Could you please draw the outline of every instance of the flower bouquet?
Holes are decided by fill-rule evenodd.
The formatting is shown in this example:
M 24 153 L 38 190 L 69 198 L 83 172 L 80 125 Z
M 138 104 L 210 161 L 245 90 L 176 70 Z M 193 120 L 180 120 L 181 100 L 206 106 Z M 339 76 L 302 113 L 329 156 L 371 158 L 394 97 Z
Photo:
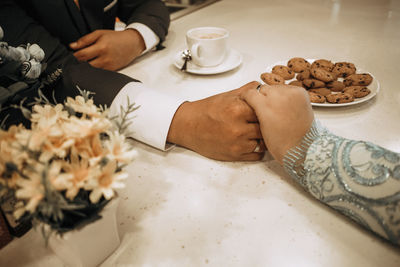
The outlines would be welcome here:
M 31 125 L 29 129 L 21 125 L 11 126 L 8 130 L 0 129 L 0 200 L 15 199 L 15 204 L 11 212 L 19 220 L 31 220 L 34 226 L 39 225 L 46 240 L 53 231 L 61 235 L 69 231 L 78 229 L 101 218 L 101 211 L 116 195 L 116 189 L 124 186 L 124 180 L 128 174 L 122 169 L 133 159 L 135 152 L 127 142 L 124 133 L 128 125 L 127 114 L 136 110 L 135 104 L 128 104 L 127 110 L 122 110 L 119 118 L 109 118 L 107 108 L 95 106 L 89 92 L 80 90 L 81 94 L 73 98 L 67 98 L 63 104 L 51 104 L 44 95 L 40 94 L 30 110 L 22 106 L 17 106 L 30 121 Z

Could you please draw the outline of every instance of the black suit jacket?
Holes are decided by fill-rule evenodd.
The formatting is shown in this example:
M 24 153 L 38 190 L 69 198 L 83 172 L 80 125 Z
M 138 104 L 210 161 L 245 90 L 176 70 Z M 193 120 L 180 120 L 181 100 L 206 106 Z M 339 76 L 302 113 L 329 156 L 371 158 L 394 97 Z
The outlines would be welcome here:
M 44 62 L 47 66 L 41 77 L 44 77 L 52 73 L 57 69 L 62 69 L 63 74 L 61 79 L 49 89 L 49 94 L 54 90 L 57 101 L 61 101 L 67 96 L 75 96 L 78 92 L 75 86 L 94 92 L 94 99 L 96 103 L 110 105 L 114 97 L 123 86 L 134 79 L 118 73 L 95 68 L 86 63 L 78 62 L 73 55 L 72 51 L 68 48 L 68 44 L 76 40 L 82 36 L 97 29 L 113 29 L 116 17 L 128 24 L 135 22 L 143 23 L 153 30 L 159 37 L 162 42 L 165 38 L 170 23 L 168 10 L 160 0 L 80 0 L 80 10 L 75 4 L 73 0 L 0 0 L 0 25 L 4 32 L 3 40 L 12 46 L 30 43 L 37 43 L 45 52 Z M 18 117 L 12 121 L 19 121 Z
M 73 0 L 16 0 L 19 6 L 26 11 L 28 15 L 45 27 L 52 35 L 58 37 L 65 46 L 78 39 L 82 36 L 98 29 L 113 29 L 116 17 L 127 24 L 138 22 L 146 25 L 154 31 L 159 37 L 162 42 L 164 40 L 168 30 L 169 22 L 169 14 L 164 4 L 159 0 L 79 0 L 80 10 L 75 4 Z

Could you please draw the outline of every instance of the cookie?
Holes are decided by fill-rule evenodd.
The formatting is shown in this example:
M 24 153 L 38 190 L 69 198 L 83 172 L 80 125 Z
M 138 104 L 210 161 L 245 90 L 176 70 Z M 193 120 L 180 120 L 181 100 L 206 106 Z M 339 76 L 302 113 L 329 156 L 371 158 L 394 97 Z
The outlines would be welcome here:
M 262 73 L 260 77 L 265 83 L 271 85 L 284 84 L 285 82 L 284 78 L 279 75 L 272 73 Z
M 326 97 L 326 101 L 330 103 L 347 103 L 352 102 L 354 101 L 354 97 L 350 94 L 346 93 L 337 93 L 335 94 L 331 94 L 327 96 Z
M 326 87 L 329 89 L 334 92 L 339 92 L 343 91 L 344 87 L 345 89 L 345 84 L 344 86 L 343 82 L 339 81 L 332 81 L 328 83 L 327 82 Z
M 336 62 L 332 70 L 332 73 L 338 77 L 346 78 L 347 77 L 351 75 L 356 73 L 356 68 L 354 64 L 353 63 L 345 62 Z
M 294 78 L 295 74 L 295 72 L 291 70 L 286 66 L 282 65 L 277 65 L 272 68 L 272 73 L 276 74 L 282 77 L 286 80 L 290 80 L 290 79 Z
M 302 82 L 301 81 L 293 80 L 295 81 L 291 81 L 289 84 L 289 85 L 301 87 L 304 87 Z
M 316 60 L 311 64 L 311 68 L 322 68 L 328 71 L 332 71 L 334 65 L 331 61 L 324 59 L 319 59 L 317 60 Z
M 349 86 L 354 86 L 358 85 L 367 86 L 371 83 L 373 79 L 371 75 L 366 73 L 362 73 L 364 74 L 353 74 L 344 79 L 343 82 L 347 88 Z
M 297 74 L 296 78 L 298 81 L 302 81 L 306 79 L 309 79 L 311 75 L 310 69 L 305 69 L 307 70 L 302 70 Z
M 305 87 L 310 89 L 314 88 L 318 88 L 325 87 L 325 83 L 319 80 L 313 79 L 307 79 L 303 80 L 303 85 L 305 85 Z
M 316 88 L 314 89 L 310 89 L 309 92 L 311 92 L 321 95 L 326 96 L 331 94 L 332 93 L 331 90 L 330 90 L 326 88 Z
M 291 59 L 290 59 L 287 64 L 288 67 L 293 71 L 297 73 L 298 73 L 305 70 L 310 68 L 311 64 L 306 60 L 304 58 L 296 57 Z
M 344 89 L 344 93 L 346 93 L 350 94 L 354 97 L 356 98 L 360 98 L 366 96 L 372 92 L 366 87 L 364 86 L 349 86 L 351 87 L 347 87 Z
M 326 99 L 326 97 L 322 95 L 316 93 L 310 92 L 308 92 L 310 100 L 310 102 L 315 103 L 325 103 Z
M 310 72 L 311 72 L 311 76 L 315 77 L 314 78 L 324 82 L 330 82 L 336 79 L 336 77 L 330 72 L 323 68 L 312 68 Z

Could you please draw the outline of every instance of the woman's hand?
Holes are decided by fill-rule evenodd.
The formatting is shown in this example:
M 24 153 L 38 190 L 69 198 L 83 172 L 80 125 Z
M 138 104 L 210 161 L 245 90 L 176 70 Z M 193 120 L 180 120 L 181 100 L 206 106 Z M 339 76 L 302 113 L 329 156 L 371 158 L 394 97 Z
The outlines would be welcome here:
M 254 109 L 259 121 L 262 134 L 267 148 L 273 157 L 282 165 L 284 155 L 288 150 L 297 145 L 308 131 L 313 121 L 314 117 L 308 95 L 304 89 L 300 87 L 285 85 L 278 85 L 274 86 L 262 85 L 259 91 L 255 90 L 251 90 L 245 91 L 242 95 L 243 99 Z

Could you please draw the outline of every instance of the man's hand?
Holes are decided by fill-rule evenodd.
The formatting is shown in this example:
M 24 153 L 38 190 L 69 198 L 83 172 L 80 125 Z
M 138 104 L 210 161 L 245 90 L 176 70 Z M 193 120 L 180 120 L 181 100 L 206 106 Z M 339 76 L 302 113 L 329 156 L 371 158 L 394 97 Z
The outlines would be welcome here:
M 261 126 L 261 129 L 264 139 L 269 151 L 276 160 L 282 164 L 284 156 L 288 150 L 299 144 L 304 135 L 308 132 L 314 118 L 313 112 L 311 106 L 307 92 L 301 87 L 285 85 L 277 85 L 273 86 L 263 85 L 259 91 L 248 91 L 243 94 L 244 99 L 255 111 Z
M 204 156 L 218 160 L 229 161 L 235 161 L 239 160 L 243 161 L 258 160 L 262 158 L 264 154 L 265 148 L 261 142 L 261 152 L 253 152 L 262 137 L 257 119 L 253 110 L 240 98 L 241 94 L 248 90 L 255 90 L 259 83 L 255 82 L 251 82 L 241 87 L 241 88 L 193 102 L 186 102 L 180 106 L 175 114 L 167 138 L 169 142 L 174 143 L 192 150 Z
M 145 44 L 143 39 L 139 32 L 133 29 L 128 29 L 123 31 L 105 30 L 97 30 L 80 38 L 75 42 L 70 44 L 70 48 L 76 51 L 73 55 L 80 61 L 88 61 L 92 66 L 109 70 L 117 70 L 126 66 L 131 62 L 145 50 Z

